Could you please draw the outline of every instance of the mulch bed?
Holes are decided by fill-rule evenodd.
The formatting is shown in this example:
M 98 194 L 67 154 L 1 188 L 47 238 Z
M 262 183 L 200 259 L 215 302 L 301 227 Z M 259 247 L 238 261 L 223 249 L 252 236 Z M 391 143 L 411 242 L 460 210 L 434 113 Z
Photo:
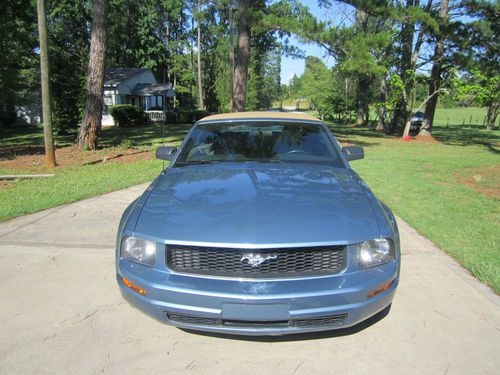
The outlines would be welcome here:
M 83 152 L 77 150 L 75 146 L 69 146 L 60 148 L 56 150 L 56 160 L 57 164 L 56 171 L 71 166 L 80 166 L 108 162 L 113 163 L 117 162 L 122 163 L 131 163 L 140 160 L 151 160 L 154 156 L 152 151 L 132 148 L 123 148 L 117 147 L 98 150 L 94 152 L 85 151 Z M 21 172 L 28 171 L 31 173 L 43 173 L 49 171 L 45 164 L 44 147 L 24 146 L 9 147 L 0 148 L 0 169 L 8 169 L 17 170 Z

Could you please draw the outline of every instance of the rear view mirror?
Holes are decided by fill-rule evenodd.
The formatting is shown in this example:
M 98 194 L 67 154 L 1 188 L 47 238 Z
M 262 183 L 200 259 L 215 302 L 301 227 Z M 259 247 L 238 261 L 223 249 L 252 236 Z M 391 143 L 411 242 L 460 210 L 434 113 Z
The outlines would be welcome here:
M 350 161 L 362 159 L 364 158 L 364 151 L 362 147 L 356 146 L 347 146 L 342 148 L 342 150 L 347 160 Z
M 176 147 L 162 146 L 163 147 L 159 147 L 156 151 L 156 158 L 163 160 L 172 160 L 177 150 L 177 148 Z

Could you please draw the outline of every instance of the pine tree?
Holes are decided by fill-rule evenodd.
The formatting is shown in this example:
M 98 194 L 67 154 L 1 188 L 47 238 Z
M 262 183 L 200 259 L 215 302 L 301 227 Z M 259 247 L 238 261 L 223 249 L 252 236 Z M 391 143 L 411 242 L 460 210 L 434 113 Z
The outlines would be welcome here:
M 87 92 L 84 116 L 80 129 L 78 141 L 78 148 L 81 150 L 85 148 L 92 150 L 97 149 L 98 139 L 102 117 L 102 108 L 104 76 L 104 67 L 106 43 L 106 30 L 107 0 L 95 0 L 93 4 L 93 12 L 91 42 L 87 83 Z

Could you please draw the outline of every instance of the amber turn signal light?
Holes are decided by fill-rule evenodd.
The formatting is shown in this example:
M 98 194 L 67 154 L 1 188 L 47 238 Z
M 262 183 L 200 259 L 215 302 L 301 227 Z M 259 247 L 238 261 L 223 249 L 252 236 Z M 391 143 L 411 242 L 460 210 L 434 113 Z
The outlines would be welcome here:
M 376 296 L 376 295 L 389 289 L 394 282 L 395 280 L 394 278 L 393 280 L 383 285 L 375 290 L 372 291 L 367 294 L 367 297 L 370 298 Z
M 127 287 L 133 290 L 139 294 L 145 296 L 147 293 L 144 289 L 138 286 L 132 282 L 128 280 L 122 276 L 121 279 L 122 283 Z

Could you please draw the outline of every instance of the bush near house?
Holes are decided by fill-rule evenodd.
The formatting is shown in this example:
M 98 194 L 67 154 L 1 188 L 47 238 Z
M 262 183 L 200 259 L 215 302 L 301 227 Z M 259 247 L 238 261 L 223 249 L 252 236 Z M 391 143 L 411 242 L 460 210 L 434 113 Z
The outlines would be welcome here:
M 144 113 L 144 111 L 132 105 L 125 104 L 123 105 L 116 105 L 111 107 L 110 112 L 115 122 L 119 127 L 134 126 L 143 125 L 147 123 L 147 118 Z
M 179 109 L 177 113 L 178 113 L 178 116 L 177 121 L 180 123 L 192 123 L 193 121 L 193 114 L 191 110 L 187 109 Z
M 179 109 L 177 112 L 177 122 L 180 123 L 193 123 L 197 121 L 206 116 L 210 115 L 210 112 L 203 110 L 201 110 Z
M 165 120 L 167 124 L 177 124 L 177 112 L 169 111 L 165 113 L 166 117 L 166 119 Z
M 166 112 L 166 124 L 191 124 L 205 117 L 210 115 L 211 113 L 205 110 L 176 109 L 175 111 Z
M 192 113 L 194 123 L 195 122 L 205 117 L 210 115 L 211 113 L 205 110 L 194 110 Z
M 17 117 L 15 112 L 11 111 L 0 111 L 0 126 L 7 126 L 12 124 L 15 122 Z

